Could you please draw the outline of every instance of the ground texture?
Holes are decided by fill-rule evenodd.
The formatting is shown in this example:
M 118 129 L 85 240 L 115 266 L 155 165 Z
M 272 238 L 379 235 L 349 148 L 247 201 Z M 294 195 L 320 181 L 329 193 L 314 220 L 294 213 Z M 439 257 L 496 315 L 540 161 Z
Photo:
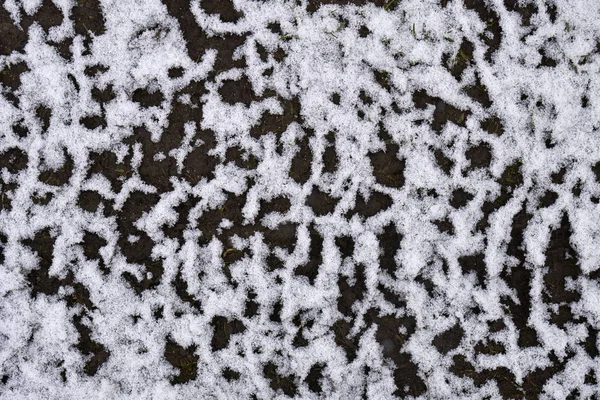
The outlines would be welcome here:
M 393 398 L 600 399 L 600 245 L 600 3 L 596 1 L 532 0 L 270 0 L 5 0 L 0 7 L 0 398 L 13 399 L 151 398 L 156 399 L 388 399 Z

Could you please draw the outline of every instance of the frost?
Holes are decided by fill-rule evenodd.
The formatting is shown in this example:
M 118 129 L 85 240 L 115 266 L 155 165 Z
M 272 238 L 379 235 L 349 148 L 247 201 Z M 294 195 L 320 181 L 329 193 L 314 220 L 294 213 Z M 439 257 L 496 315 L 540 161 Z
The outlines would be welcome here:
M 219 1 L 6 0 L 0 6 L 0 228 L 0 397 L 7 398 L 474 398 L 590 398 L 597 393 L 600 320 L 599 205 L 600 201 L 599 6 L 595 2 L 483 1 Z

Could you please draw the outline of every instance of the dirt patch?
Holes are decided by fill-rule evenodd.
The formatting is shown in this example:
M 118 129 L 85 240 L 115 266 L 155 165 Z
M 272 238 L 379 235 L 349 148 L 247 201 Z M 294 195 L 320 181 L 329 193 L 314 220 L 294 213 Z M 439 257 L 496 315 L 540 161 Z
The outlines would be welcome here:
M 184 347 L 169 339 L 166 344 L 164 355 L 166 360 L 174 367 L 179 370 L 178 374 L 171 378 L 171 383 L 175 385 L 178 384 L 182 384 L 193 380 L 197 377 L 198 371 L 198 364 L 199 356 L 195 354 L 196 346 Z

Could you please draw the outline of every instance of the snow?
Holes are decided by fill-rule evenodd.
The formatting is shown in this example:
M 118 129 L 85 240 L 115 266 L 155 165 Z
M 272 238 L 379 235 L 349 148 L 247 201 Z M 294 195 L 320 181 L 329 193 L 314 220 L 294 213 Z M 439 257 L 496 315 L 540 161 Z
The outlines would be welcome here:
M 487 58 L 489 27 L 464 1 L 403 0 L 392 7 L 326 5 L 309 14 L 305 1 L 232 1 L 241 18 L 229 23 L 203 9 L 204 1 L 191 1 L 187 11 L 208 37 L 247 34 L 232 56 L 246 67 L 214 70 L 223 52 L 208 47 L 201 59 L 190 59 L 180 23 L 159 0 L 100 0 L 106 31 L 84 40 L 67 18 L 48 32 L 39 24 L 30 24 L 24 51 L 0 56 L 1 71 L 23 60 L 27 65 L 17 90 L 0 82 L 0 155 L 1 169 L 0 248 L 0 370 L 2 398 L 251 398 L 284 398 L 288 396 L 264 375 L 265 365 L 275 363 L 279 376 L 291 376 L 300 398 L 319 398 L 305 381 L 315 363 L 322 363 L 321 398 L 394 398 L 417 389 L 397 385 L 395 357 L 406 352 L 426 390 L 415 394 L 420 398 L 503 398 L 502 390 L 493 378 L 479 385 L 471 377 L 451 372 L 459 354 L 481 372 L 505 367 L 521 386 L 530 372 L 565 362 L 539 389 L 541 398 L 565 398 L 577 388 L 582 399 L 598 390 L 584 377 L 592 370 L 600 378 L 592 334 L 600 329 L 600 258 L 599 175 L 593 168 L 600 159 L 599 4 L 593 1 L 537 3 L 530 27 L 500 0 L 484 2 L 497 14 L 502 36 L 498 49 Z M 164 357 L 167 339 L 198 356 L 196 376 L 184 383 L 169 383 L 180 371 Z M 403 185 L 384 185 L 370 157 L 379 151 L 405 161 Z M 211 173 L 190 182 L 186 165 L 197 149 L 212 145 L 203 139 L 206 131 L 214 133 L 215 144 L 206 154 L 218 161 Z M 284 121 L 293 98 L 300 102 L 299 117 L 276 132 L 254 137 L 250 131 L 269 113 Z M 396 328 L 402 344 L 378 341 L 379 318 L 387 316 L 414 318 L 414 333 L 402 325 Z M 92 375 L 85 371 L 96 353 L 81 353 L 76 317 L 108 356 Z M 531 303 L 523 323 L 536 333 L 539 346 L 521 347 L 521 326 L 505 303 L 510 299 L 519 308 L 525 295 Z M 220 96 L 226 82 L 246 79 L 253 86 L 253 102 L 229 104 Z M 1 5 L 15 23 L 37 14 L 43 1 L 7 0 Z M 212 351 L 215 316 L 243 324 L 244 330 L 230 332 L 227 347 Z M 347 315 L 340 308 L 340 276 L 355 290 L 359 267 L 364 269 L 364 286 Z M 382 266 L 384 228 L 391 224 L 400 238 L 391 256 L 396 267 L 391 275 Z M 463 38 L 474 44 L 473 56 L 457 81 L 444 58 L 456 61 Z M 164 167 L 172 187 L 166 192 L 146 180 L 144 157 Z M 111 152 L 130 172 L 93 171 L 92 153 Z M 312 158 L 305 183 L 289 176 L 305 138 Z M 457 345 L 444 354 L 431 342 L 458 323 L 464 332 Z M 179 103 L 192 110 L 177 139 L 164 136 Z M 316 188 L 334 199 L 337 206 L 320 216 L 307 201 Z M 548 249 L 566 214 L 571 229 L 567 241 L 574 251 Z M 491 150 L 490 165 L 472 169 L 468 151 L 485 142 Z M 392 203 L 374 215 L 346 214 L 384 194 Z M 45 269 L 41 281 L 61 280 L 60 288 L 32 295 L 31 273 Z M 296 272 L 312 261 L 316 237 L 323 243 L 315 282 Z M 550 274 L 562 274 L 568 300 L 548 300 Z M 293 248 L 270 245 L 269 231 L 279 240 L 287 223 L 296 223 Z M 72 171 L 63 185 L 42 181 L 40 174 L 60 170 L 72 159 Z M 149 130 L 153 144 L 166 150 L 153 153 L 146 143 L 126 144 L 139 126 Z M 86 231 L 104 240 L 94 261 L 82 250 Z M 522 229 L 522 246 L 514 251 L 515 218 L 524 207 L 530 219 Z M 133 99 L 136 88 L 162 94 L 162 101 L 149 107 Z M 226 155 L 235 148 L 257 161 L 255 168 L 240 167 Z M 290 201 L 289 211 L 261 213 L 263 205 L 281 196 Z M 96 210 L 82 210 L 79 197 L 87 190 L 97 194 L 101 202 Z M 26 243 L 48 227 L 54 245 L 36 249 Z M 493 340 L 503 344 L 502 354 L 478 354 L 477 343 Z M 65 60 L 52 43 L 73 36 L 72 59 Z M 531 278 L 524 295 L 507 276 L 522 270 Z M 27 156 L 26 166 L 14 172 L 8 153 L 17 148 Z M 465 269 L 460 260 L 482 253 L 483 271 Z M 449 205 L 457 187 L 474 196 L 462 207 Z M 556 258 L 567 264 L 575 253 L 577 273 L 552 270 Z M 487 132 L 482 125 L 492 116 L 503 122 L 503 135 Z M 107 123 L 90 130 L 79 123 L 82 117 L 100 115 Z M 460 121 L 447 116 L 438 132 L 432 127 L 441 112 L 450 115 L 452 108 L 464 113 Z M 153 204 L 132 217 L 134 192 Z M 140 281 L 159 282 L 137 294 L 124 272 Z M 335 149 L 338 167 L 325 173 L 327 145 Z M 447 173 L 440 168 L 434 152 L 439 149 L 454 162 Z M 249 291 L 256 293 L 257 315 L 249 318 L 245 313 Z M 93 307 L 69 300 L 81 295 L 73 281 L 85 287 Z M 80 2 L 51 0 L 66 17 Z M 114 99 L 101 105 L 92 93 L 112 87 Z M 353 242 L 354 251 L 346 257 L 335 240 L 345 236 Z M 491 106 L 469 94 L 471 87 L 486 89 Z M 199 99 L 183 91 L 196 81 L 206 89 Z M 553 321 L 563 306 L 574 316 L 562 326 Z M 333 325 L 342 320 L 351 327 L 341 340 Z M 228 381 L 221 375 L 226 367 L 241 373 L 239 380 Z M 522 184 L 505 171 L 519 161 Z M 557 194 L 553 205 L 538 206 L 548 190 Z M 441 232 L 434 222 L 448 219 L 454 233 Z M 40 104 L 51 110 L 47 128 L 38 113 Z M 489 332 L 488 323 L 500 319 L 506 324 L 500 332 Z M 414 96 L 422 90 L 432 99 L 420 108 Z M 308 344 L 299 348 L 292 343 L 300 328 Z M 83 71 L 100 64 L 107 69 L 93 77 Z M 19 121 L 30 133 L 22 138 L 12 128 Z M 382 86 L 373 71 L 385 72 L 389 87 Z M 545 9 L 554 3 L 558 16 L 553 23 Z M 124 242 L 138 247 L 134 256 L 124 254 Z M 179 207 L 191 204 L 186 219 L 179 221 Z M 52 194 L 47 205 L 34 200 L 34 195 Z M 385 287 L 403 305 L 393 304 L 380 288 Z M 172 67 L 182 67 L 182 77 L 169 78 Z M 356 358 L 350 360 L 342 343 L 350 343 Z M 478 223 L 492 204 L 484 230 Z M 149 263 L 161 264 L 161 273 L 149 271 Z M 269 256 L 279 259 L 281 269 L 269 265 Z M 553 176 L 564 167 L 568 169 L 560 182 Z M 542 53 L 557 66 L 542 66 Z M 245 196 L 241 204 L 229 205 L 228 200 Z M 18 105 L 8 100 L 7 92 L 18 96 Z M 201 307 L 181 297 L 182 289 Z M 178 272 L 187 288 L 177 288 Z M 267 27 L 277 21 L 281 34 Z M 244 237 L 237 234 L 242 229 L 254 230 Z M 279 321 L 271 315 L 280 304 Z M 278 47 L 287 55 L 277 61 Z M 165 233 L 180 228 L 180 236 Z M 221 216 L 211 229 L 213 215 Z

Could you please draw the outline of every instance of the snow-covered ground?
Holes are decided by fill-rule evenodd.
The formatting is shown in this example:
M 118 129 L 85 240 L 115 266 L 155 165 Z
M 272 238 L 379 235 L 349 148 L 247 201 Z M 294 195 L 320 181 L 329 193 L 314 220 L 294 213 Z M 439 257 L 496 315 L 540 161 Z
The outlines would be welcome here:
M 426 0 L 356 1 L 276 0 L 4 0 L 0 7 L 0 399 L 25 399 L 244 399 L 301 398 L 310 399 L 473 398 L 584 399 L 600 397 L 600 245 L 600 2 L 593 0 Z

